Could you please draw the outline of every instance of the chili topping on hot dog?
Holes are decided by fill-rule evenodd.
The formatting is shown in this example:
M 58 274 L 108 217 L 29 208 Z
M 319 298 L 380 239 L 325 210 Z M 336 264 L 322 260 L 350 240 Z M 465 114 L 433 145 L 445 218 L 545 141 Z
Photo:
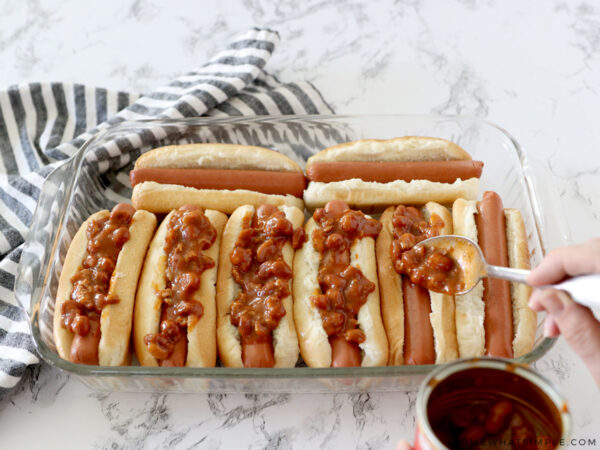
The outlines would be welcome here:
M 449 256 L 449 252 L 444 249 L 434 249 L 417 246 L 403 253 L 397 265 L 398 271 L 407 275 L 413 283 L 417 284 L 431 291 L 453 295 L 457 292 L 461 292 L 464 288 L 464 281 L 461 267 Z
M 316 209 L 313 218 L 319 227 L 312 232 L 313 247 L 322 255 L 318 275 L 318 281 L 322 292 L 311 297 L 311 301 L 319 309 L 324 329 L 328 336 L 332 349 L 332 367 L 360 365 L 361 360 L 359 344 L 365 341 L 365 333 L 358 328 L 357 316 L 360 309 L 365 303 L 369 294 L 375 290 L 375 284 L 365 277 L 359 268 L 351 265 L 351 249 L 354 242 L 365 237 L 376 238 L 381 230 L 381 224 L 374 219 L 368 218 L 360 211 L 351 210 L 346 202 L 335 200 L 329 202 L 325 207 Z M 338 357 L 344 351 L 345 357 Z
M 163 300 L 159 333 L 146 335 L 144 339 L 149 351 L 159 362 L 161 366 L 184 366 L 187 350 L 187 329 L 193 327 L 202 316 L 203 306 L 192 297 L 199 287 L 201 273 L 215 266 L 215 261 L 201 252 L 210 248 L 217 237 L 217 231 L 199 206 L 188 205 L 180 208 L 171 216 L 163 250 L 167 256 L 166 285 L 157 295 Z
M 291 222 L 287 220 L 284 212 L 271 205 L 260 205 L 253 217 L 247 216 L 244 220 L 241 231 L 230 255 L 233 279 L 242 290 L 232 303 L 230 309 L 231 323 L 238 328 L 241 338 L 243 367 L 273 367 L 274 363 L 272 333 L 286 313 L 282 300 L 290 295 L 289 281 L 292 276 L 292 269 L 283 259 L 282 248 L 289 241 L 295 250 L 303 245 L 304 239 L 304 229 L 300 227 L 294 230 Z
M 427 248 L 415 245 L 424 240 L 439 235 L 439 230 L 445 225 L 437 215 L 433 214 L 431 223 L 426 222 L 420 212 L 414 208 L 399 207 L 396 211 L 394 217 L 394 240 L 392 246 L 392 253 L 395 269 L 398 273 L 407 275 L 413 283 L 432 291 L 452 295 L 464 289 L 462 269 L 449 254 L 447 250 Z
M 73 286 L 69 299 L 63 303 L 61 312 L 62 326 L 75 334 L 75 340 L 87 341 L 86 345 L 73 345 L 70 357 L 72 362 L 98 365 L 98 344 L 100 340 L 100 317 L 103 308 L 107 305 L 119 302 L 119 297 L 109 295 L 110 283 L 118 256 L 123 246 L 129 239 L 129 227 L 136 209 L 129 205 L 121 202 L 115 206 L 109 216 L 103 219 L 91 221 L 86 231 L 87 237 L 87 256 L 82 263 L 80 268 L 70 280 Z

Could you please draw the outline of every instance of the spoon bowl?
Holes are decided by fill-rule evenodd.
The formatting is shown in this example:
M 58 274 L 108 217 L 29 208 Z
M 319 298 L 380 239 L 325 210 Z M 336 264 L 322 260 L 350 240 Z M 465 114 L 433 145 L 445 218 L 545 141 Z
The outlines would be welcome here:
M 492 265 L 486 263 L 483 253 L 477 243 L 463 236 L 453 235 L 444 235 L 427 239 L 417 244 L 415 248 L 420 246 L 430 251 L 441 251 L 451 258 L 460 269 L 461 279 L 456 285 L 457 289 L 452 292 L 444 291 L 453 295 L 462 295 L 473 289 L 483 277 L 493 277 L 526 284 L 530 270 L 517 269 Z M 545 289 L 549 288 L 562 290 L 569 294 L 575 302 L 591 308 L 600 306 L 600 274 L 589 274 L 569 278 L 555 285 L 536 286 Z
M 441 251 L 451 258 L 460 269 L 461 278 L 457 285 L 457 290 L 451 293 L 454 295 L 462 295 L 472 290 L 482 278 L 489 276 L 524 283 L 529 272 L 528 270 L 516 269 L 491 265 L 486 263 L 485 258 L 481 249 L 477 243 L 470 239 L 463 236 L 453 235 L 443 235 L 424 240 L 416 245 L 415 248 L 422 247 L 431 251 Z

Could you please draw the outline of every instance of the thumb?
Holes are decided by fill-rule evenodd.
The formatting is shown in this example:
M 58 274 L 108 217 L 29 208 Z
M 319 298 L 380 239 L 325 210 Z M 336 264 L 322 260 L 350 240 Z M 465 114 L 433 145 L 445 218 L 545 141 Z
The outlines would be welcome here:
M 536 299 L 549 314 L 567 342 L 588 366 L 597 382 L 600 382 L 600 324 L 595 318 L 591 310 L 574 302 L 564 291 L 548 289 L 537 294 Z

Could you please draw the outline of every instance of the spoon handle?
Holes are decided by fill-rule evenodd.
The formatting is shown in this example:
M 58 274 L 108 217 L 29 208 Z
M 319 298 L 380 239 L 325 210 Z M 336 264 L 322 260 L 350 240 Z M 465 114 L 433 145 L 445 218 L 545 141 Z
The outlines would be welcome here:
M 574 301 L 590 308 L 600 306 L 600 275 L 596 274 L 587 275 L 574 277 L 555 285 L 546 287 L 565 291 L 570 294 Z
M 569 294 L 575 302 L 591 308 L 600 307 L 600 273 L 574 277 L 555 285 L 540 286 L 539 288 L 547 288 L 563 290 Z M 508 268 L 499 266 L 487 265 L 486 268 L 487 276 L 497 278 L 528 284 L 526 279 L 530 271 L 528 270 Z
M 486 265 L 486 272 L 488 277 L 500 278 L 505 280 L 518 282 L 527 284 L 526 279 L 530 272 L 529 270 L 510 268 L 498 266 L 490 265 Z

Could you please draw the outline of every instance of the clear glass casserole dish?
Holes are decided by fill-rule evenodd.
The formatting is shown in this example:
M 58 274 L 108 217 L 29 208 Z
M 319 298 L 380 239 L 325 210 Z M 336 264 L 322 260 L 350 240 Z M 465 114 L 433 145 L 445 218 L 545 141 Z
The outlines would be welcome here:
M 312 154 L 337 143 L 367 138 L 390 138 L 407 135 L 433 136 L 451 140 L 466 149 L 474 159 L 485 161 L 480 190 L 495 190 L 501 195 L 505 206 L 520 209 L 525 222 L 533 266 L 539 262 L 547 249 L 570 241 L 569 230 L 548 172 L 540 162 L 527 158 L 517 142 L 501 128 L 483 120 L 465 117 L 386 115 L 358 116 L 308 116 L 212 118 L 126 122 L 105 129 L 87 141 L 76 155 L 51 174 L 45 182 L 23 252 L 15 289 L 17 298 L 29 314 L 34 342 L 42 360 L 75 376 L 92 389 L 103 390 L 222 393 L 235 392 L 315 392 L 392 391 L 416 389 L 423 378 L 435 365 L 313 369 L 299 365 L 289 369 L 175 368 L 130 366 L 122 367 L 103 367 L 78 365 L 62 359 L 56 354 L 53 338 L 54 299 L 63 262 L 68 246 L 81 223 L 92 213 L 130 198 L 128 173 L 139 152 L 165 145 L 198 142 L 222 142 L 262 146 L 280 151 L 302 164 Z M 531 352 L 515 361 L 527 364 L 536 361 L 550 349 L 555 340 L 542 337 L 543 314 L 538 316 L 535 346 Z M 128 143 L 132 153 L 123 155 L 114 153 L 116 141 Z M 103 162 L 97 162 L 97 155 L 102 155 Z

